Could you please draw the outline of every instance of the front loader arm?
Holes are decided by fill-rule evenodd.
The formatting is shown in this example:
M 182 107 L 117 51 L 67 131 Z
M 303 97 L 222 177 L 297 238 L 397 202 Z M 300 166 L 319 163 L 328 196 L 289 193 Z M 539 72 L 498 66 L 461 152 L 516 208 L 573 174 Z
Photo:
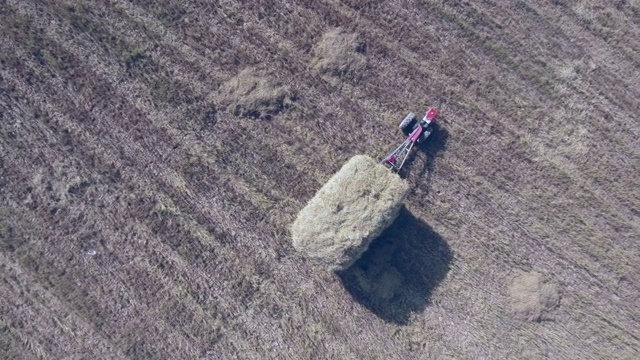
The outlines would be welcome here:
M 391 170 L 397 173 L 401 169 L 409 155 L 414 145 L 418 139 L 421 135 L 423 131 L 422 127 L 418 126 L 407 138 L 406 140 L 384 158 L 380 163 L 386 166 Z

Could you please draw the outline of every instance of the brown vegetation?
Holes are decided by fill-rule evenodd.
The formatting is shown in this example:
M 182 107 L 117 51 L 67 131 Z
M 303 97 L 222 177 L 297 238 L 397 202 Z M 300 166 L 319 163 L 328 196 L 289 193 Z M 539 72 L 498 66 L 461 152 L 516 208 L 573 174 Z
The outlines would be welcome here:
M 0 301 L 0 358 L 184 359 L 189 358 L 406 358 L 640 358 L 640 333 L 638 328 L 640 169 L 640 30 L 638 1 L 552 1 L 383 1 L 353 0 L 285 1 L 69 0 L 8 0 L 0 2 Z M 401 140 L 396 125 L 410 111 L 424 111 L 428 105 L 439 107 L 442 132 L 417 152 L 405 175 L 410 187 L 405 210 L 358 261 L 337 276 L 320 271 L 293 247 L 288 228 L 315 191 L 355 153 L 381 157 Z M 554 321 L 521 321 L 512 315 L 509 285 L 514 273 L 543 273 L 562 286 L 562 302 L 549 313 Z M 337 27 L 345 37 L 367 45 L 363 53 L 348 45 L 345 53 L 366 61 L 350 76 L 335 77 L 317 69 L 325 40 Z M 270 121 L 248 121 L 235 115 L 233 105 L 253 98 L 252 85 L 229 86 L 247 69 L 256 69 L 249 82 L 271 94 L 296 94 L 295 105 L 278 112 L 280 96 L 267 95 L 266 113 Z

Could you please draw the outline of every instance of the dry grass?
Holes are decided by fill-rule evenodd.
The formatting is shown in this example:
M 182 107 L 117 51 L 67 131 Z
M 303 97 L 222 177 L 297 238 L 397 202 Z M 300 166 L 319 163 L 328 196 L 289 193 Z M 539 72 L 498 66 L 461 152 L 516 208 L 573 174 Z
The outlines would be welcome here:
M 368 248 L 370 243 L 382 233 L 396 218 L 407 194 L 408 184 L 397 175 L 367 156 L 359 155 L 353 157 L 334 175 L 326 183 L 300 212 L 292 226 L 291 231 L 294 247 L 330 270 L 344 270 L 353 264 Z
M 311 67 L 321 73 L 345 79 L 352 78 L 366 66 L 366 59 L 364 55 L 366 44 L 361 40 L 357 34 L 348 32 L 341 28 L 336 28 L 328 31 L 324 34 L 318 43 L 314 46 L 313 51 L 315 55 L 311 62 Z
M 253 68 L 245 68 L 234 77 L 230 79 L 221 86 L 219 100 L 233 115 L 256 118 L 268 118 L 275 115 L 292 106 L 295 98 L 290 86 L 284 84 L 272 75 L 265 71 L 260 71 Z
M 540 273 L 534 272 L 530 272 L 518 276 L 514 278 L 509 288 L 511 311 L 516 318 L 529 321 L 537 321 L 553 319 L 548 313 L 558 306 L 560 301 L 560 295 L 558 285 L 545 279 Z
M 640 31 L 637 0 L 604 5 L 594 1 L 393 1 L 333 0 L 300 2 L 143 0 L 139 1 L 0 1 L 0 301 L 0 358 L 333 358 L 640 358 L 640 335 L 637 324 L 639 283 L 640 133 L 636 114 L 640 113 Z M 314 192 L 354 154 L 383 155 L 401 139 L 396 126 L 406 113 L 430 106 L 440 108 L 441 136 L 418 151 L 405 174 L 411 190 L 397 219 L 352 266 L 336 275 L 323 272 L 293 248 L 288 228 Z M 550 312 L 541 311 L 543 321 L 523 321 L 512 314 L 509 286 L 515 273 L 543 273 L 562 286 L 562 302 Z M 240 115 L 272 118 L 267 122 L 246 121 Z

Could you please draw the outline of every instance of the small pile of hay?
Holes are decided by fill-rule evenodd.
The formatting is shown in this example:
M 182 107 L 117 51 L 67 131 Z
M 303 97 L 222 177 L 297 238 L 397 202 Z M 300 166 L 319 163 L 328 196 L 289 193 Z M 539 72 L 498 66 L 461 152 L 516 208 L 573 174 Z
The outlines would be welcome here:
M 339 270 L 346 269 L 366 251 L 371 241 L 380 235 L 397 217 L 408 190 L 408 184 L 397 175 L 367 156 L 357 155 L 351 159 L 326 183 L 300 212 L 292 227 L 293 246 L 331 270 Z
M 357 34 L 347 33 L 342 28 L 336 28 L 325 33 L 320 41 L 314 47 L 313 51 L 315 56 L 310 65 L 313 68 L 324 74 L 327 74 L 341 78 L 347 78 L 352 77 L 355 73 L 366 65 L 366 61 L 363 54 L 364 50 L 364 43 L 359 40 Z
M 255 118 L 267 118 L 275 115 L 292 105 L 295 97 L 290 87 L 277 80 L 275 76 L 265 71 L 260 71 L 253 68 L 244 68 L 240 73 L 223 84 L 220 89 L 220 101 L 233 115 Z
M 536 272 L 526 273 L 514 278 L 509 289 L 511 306 L 511 312 L 517 319 L 529 321 L 539 321 L 543 320 L 548 312 L 559 305 L 560 300 L 560 296 L 557 284 L 548 281 L 540 274 Z

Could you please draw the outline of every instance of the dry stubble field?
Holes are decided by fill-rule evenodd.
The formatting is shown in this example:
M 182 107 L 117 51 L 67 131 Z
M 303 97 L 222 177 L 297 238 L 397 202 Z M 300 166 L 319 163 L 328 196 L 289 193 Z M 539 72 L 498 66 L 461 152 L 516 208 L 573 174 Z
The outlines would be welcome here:
M 278 358 L 295 359 L 328 358 L 612 358 L 640 358 L 639 296 L 640 180 L 640 4 L 637 0 L 599 1 L 365 1 L 349 0 L 291 1 L 175 0 L 43 1 L 2 0 L 0 12 L 0 358 Z M 380 158 L 401 139 L 396 125 L 408 111 L 423 111 L 428 105 L 440 108 L 440 128 L 409 166 L 410 198 L 398 219 L 353 267 L 338 275 L 321 272 L 292 248 L 288 227 L 304 204 L 348 158 L 358 153 Z M 510 292 L 534 284 L 538 275 L 547 280 L 558 297 L 531 322 L 523 317 Z M 527 284 L 511 284 L 521 274 Z

